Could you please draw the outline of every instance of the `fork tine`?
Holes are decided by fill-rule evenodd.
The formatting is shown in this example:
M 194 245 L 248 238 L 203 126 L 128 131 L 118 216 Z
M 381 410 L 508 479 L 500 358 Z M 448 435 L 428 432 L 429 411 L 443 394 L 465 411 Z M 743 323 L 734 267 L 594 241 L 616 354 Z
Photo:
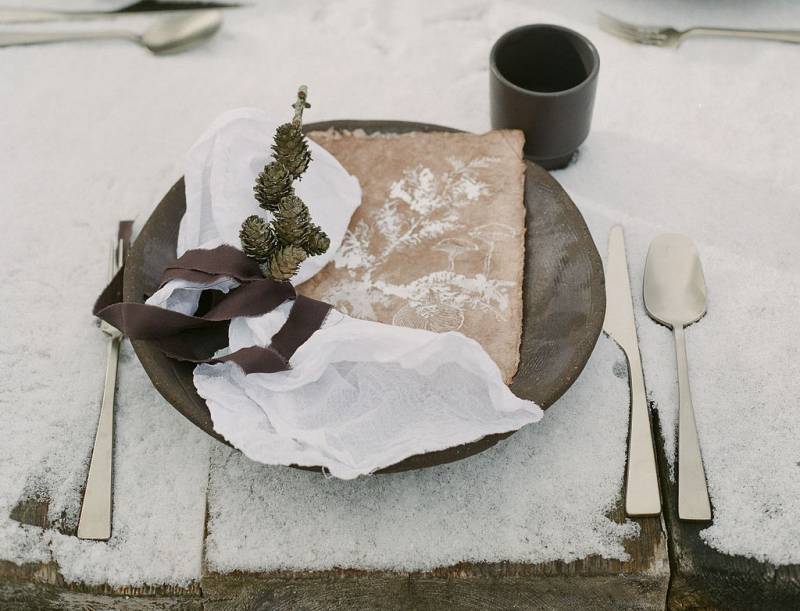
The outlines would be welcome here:
M 657 32 L 664 28 L 661 26 L 655 26 L 647 25 L 645 26 L 623 21 L 608 14 L 598 11 L 599 20 L 606 22 L 614 27 L 634 33 L 651 32 Z
M 113 279 L 116 272 L 117 255 L 116 252 L 116 243 L 112 240 L 110 244 L 110 252 L 108 273 L 109 281 Z
M 661 45 L 665 43 L 667 38 L 662 28 L 653 26 L 639 26 L 622 21 L 605 13 L 598 11 L 598 23 L 601 29 L 619 37 L 642 44 Z
M 633 42 L 639 42 L 639 38 L 633 33 L 623 30 L 604 27 L 602 29 L 608 33 L 619 38 Z
M 116 250 L 116 267 L 115 272 L 122 268 L 124 264 L 124 242 L 122 238 L 117 241 Z
M 638 41 L 639 33 L 638 29 L 630 24 L 621 21 L 604 13 L 600 12 L 598 14 L 598 21 L 600 28 L 612 34 L 624 37 L 630 40 Z
M 613 29 L 631 31 L 635 29 L 632 24 L 622 21 L 608 14 L 598 10 L 598 21 L 601 26 L 605 25 Z

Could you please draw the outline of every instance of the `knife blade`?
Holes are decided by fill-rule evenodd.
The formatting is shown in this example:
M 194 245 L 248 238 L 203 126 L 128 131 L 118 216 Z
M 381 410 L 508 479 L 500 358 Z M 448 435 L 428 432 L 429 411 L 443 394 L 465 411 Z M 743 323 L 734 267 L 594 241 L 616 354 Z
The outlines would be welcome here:
M 608 253 L 605 272 L 606 288 L 606 313 L 603 326 L 603 331 L 620 346 L 627 358 L 630 384 L 630 422 L 628 444 L 628 457 L 626 473 L 625 508 L 627 516 L 657 516 L 661 510 L 661 502 L 655 458 L 653 438 L 637 336 L 623 230 L 622 226 L 616 225 L 610 229 L 608 241 Z

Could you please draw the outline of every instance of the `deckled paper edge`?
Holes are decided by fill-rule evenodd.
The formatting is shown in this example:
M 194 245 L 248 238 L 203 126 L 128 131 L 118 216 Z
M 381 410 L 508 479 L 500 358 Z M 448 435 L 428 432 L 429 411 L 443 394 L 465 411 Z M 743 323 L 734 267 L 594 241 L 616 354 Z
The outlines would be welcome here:
M 528 211 L 526 203 L 526 191 L 527 165 L 523 157 L 523 152 L 525 141 L 524 133 L 520 130 L 499 130 L 509 146 L 518 158 L 520 166 L 520 190 L 522 198 L 521 204 L 523 213 L 522 220 L 521 237 L 522 247 L 519 251 L 517 261 L 520 270 L 517 288 L 517 302 L 520 306 L 519 329 L 514 353 L 515 357 L 513 365 L 504 380 L 509 385 L 518 371 L 521 358 L 522 335 L 524 331 L 525 315 L 525 299 L 524 294 L 525 272 L 525 266 L 527 251 L 526 243 L 527 233 L 527 220 Z

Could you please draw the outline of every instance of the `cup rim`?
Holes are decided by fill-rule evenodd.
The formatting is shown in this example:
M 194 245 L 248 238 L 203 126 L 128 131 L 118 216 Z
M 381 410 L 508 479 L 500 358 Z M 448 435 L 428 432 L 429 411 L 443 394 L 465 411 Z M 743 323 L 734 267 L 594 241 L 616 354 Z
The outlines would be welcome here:
M 505 85 L 523 94 L 547 97 L 554 97 L 577 91 L 592 82 L 596 77 L 599 71 L 600 61 L 599 54 L 594 44 L 584 35 L 570 28 L 554 24 L 540 23 L 519 26 L 504 33 L 495 41 L 490 52 L 490 68 L 495 77 Z M 532 90 L 521 87 L 512 82 L 503 75 L 496 63 L 497 48 L 510 37 L 522 31 L 537 30 L 543 29 L 556 30 L 576 38 L 586 45 L 590 52 L 594 61 L 591 71 L 580 83 L 570 88 L 552 92 Z

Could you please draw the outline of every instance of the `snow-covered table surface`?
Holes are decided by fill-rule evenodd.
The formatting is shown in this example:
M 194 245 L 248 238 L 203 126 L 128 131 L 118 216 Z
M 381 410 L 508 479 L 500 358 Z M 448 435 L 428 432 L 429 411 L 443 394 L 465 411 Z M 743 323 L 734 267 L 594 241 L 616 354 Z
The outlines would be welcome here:
M 413 473 L 340 482 L 309 473 L 254 464 L 197 431 L 157 395 L 127 344 L 120 363 L 115 464 L 114 535 L 109 543 L 93 543 L 12 521 L 8 514 L 22 498 L 48 497 L 50 522 L 67 530 L 75 525 L 93 437 L 104 371 L 105 341 L 89 311 L 105 277 L 107 244 L 121 218 L 143 220 L 178 176 L 186 149 L 218 114 L 235 106 L 258 106 L 282 112 L 299 82 L 309 84 L 312 105 L 306 120 L 384 118 L 438 123 L 476 132 L 489 130 L 487 61 L 491 44 L 502 32 L 523 23 L 554 22 L 589 35 L 600 51 L 601 69 L 593 129 L 575 164 L 555 174 L 586 217 L 602 255 L 611 224 L 625 225 L 633 287 L 640 288 L 646 248 L 655 235 L 671 230 L 691 234 L 700 249 L 709 291 L 708 315 L 687 332 L 693 396 L 716 519 L 700 536 L 712 548 L 777 564 L 800 564 L 800 331 L 796 311 L 800 301 L 800 112 L 800 46 L 729 40 L 693 40 L 677 51 L 630 45 L 597 30 L 593 3 L 471 2 L 320 1 L 297 3 L 266 2 L 226 15 L 226 26 L 211 43 L 181 55 L 159 58 L 125 42 L 0 49 L 0 211 L 0 256 L 6 281 L 0 327 L 0 403 L 3 415 L 0 448 L 0 561 L 57 563 L 67 581 L 116 585 L 187 584 L 199 578 L 204 564 L 211 571 L 352 568 L 421 570 L 468 561 L 538 562 L 589 557 L 624 558 L 623 541 L 639 532 L 635 522 L 618 525 L 606 517 L 619 500 L 624 468 L 628 391 L 618 348 L 602 337 L 581 379 L 540 421 L 489 452 L 453 465 Z M 637 21 L 800 28 L 800 6 L 784 3 L 690 5 L 682 2 L 639 3 L 603 2 L 604 11 Z M 648 321 L 637 289 L 635 296 L 647 386 L 671 448 L 678 401 L 671 332 Z M 202 538 L 207 507 L 208 535 Z

